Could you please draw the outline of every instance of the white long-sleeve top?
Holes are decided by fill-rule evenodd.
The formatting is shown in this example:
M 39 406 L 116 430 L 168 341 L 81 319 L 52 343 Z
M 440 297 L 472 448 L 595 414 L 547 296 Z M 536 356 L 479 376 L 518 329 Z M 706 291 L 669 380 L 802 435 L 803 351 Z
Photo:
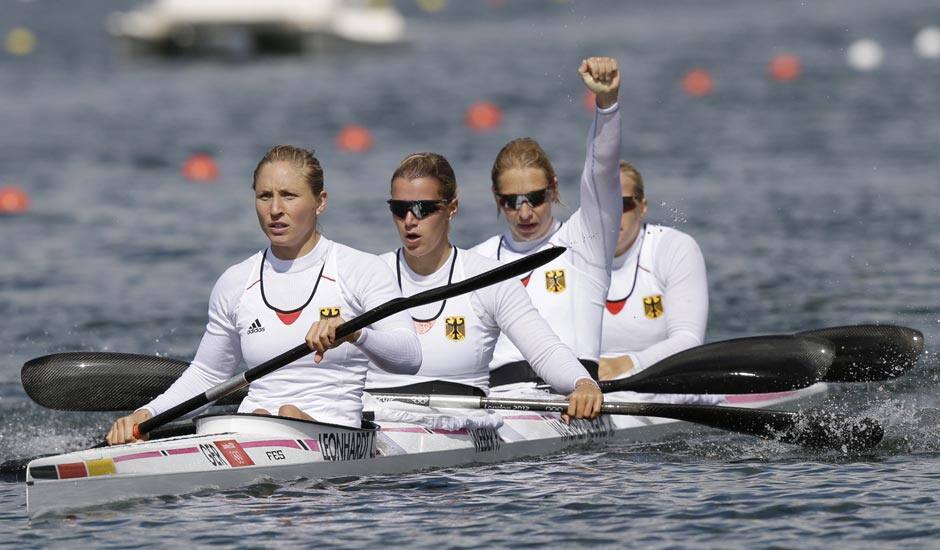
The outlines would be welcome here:
M 302 257 L 288 261 L 277 259 L 268 248 L 226 270 L 216 283 L 211 295 L 206 331 L 190 366 L 168 390 L 144 407 L 155 415 L 230 378 L 244 359 L 249 369 L 303 343 L 311 324 L 323 318 L 337 315 L 348 320 L 401 295 L 393 275 L 385 263 L 374 256 L 321 237 L 314 249 Z M 345 343 L 327 351 L 319 364 L 315 364 L 311 354 L 253 382 L 238 412 L 250 412 L 258 408 L 274 413 L 284 404 L 293 404 L 319 421 L 354 427 L 361 426 L 362 394 L 369 361 L 391 371 L 408 374 L 416 372 L 421 364 L 421 349 L 410 318 L 403 312 L 383 319 L 364 329 L 356 343 Z
M 694 239 L 687 234 L 669 227 L 647 224 L 640 232 L 637 239 L 625 253 L 614 258 L 612 279 L 604 314 L 602 357 L 629 356 L 634 364 L 633 374 L 669 356 L 703 343 L 708 313 L 708 294 L 706 268 L 703 254 Z
M 484 256 L 507 261 L 514 260 L 551 246 L 565 246 L 568 250 L 561 257 L 537 269 L 523 280 L 532 302 L 558 336 L 582 359 L 597 361 L 599 357 L 604 306 L 610 281 L 610 269 L 618 238 L 622 209 L 620 195 L 619 164 L 621 141 L 621 125 L 619 103 L 605 109 L 597 109 L 587 137 L 586 156 L 580 182 L 580 208 L 564 223 L 556 223 L 542 240 L 515 242 L 509 229 L 475 246 L 472 250 Z M 525 359 L 519 349 L 504 336 L 498 341 L 490 367 L 494 369 L 506 364 Z
M 497 339 L 502 333 L 515 345 L 537 373 L 557 392 L 565 394 L 572 392 L 578 380 L 590 377 L 571 349 L 561 342 L 535 308 L 519 281 L 513 278 L 461 296 L 410 310 L 422 347 L 422 365 L 416 376 L 403 376 L 370 366 L 366 386 L 368 390 L 396 387 L 434 380 L 441 380 L 474 386 L 488 393 L 489 385 L 489 365 Z M 410 268 L 400 252 L 390 252 L 380 256 L 397 274 L 403 294 L 407 296 L 453 282 L 457 282 L 497 267 L 500 263 L 469 251 L 453 247 L 447 261 L 435 272 L 429 275 L 419 275 Z

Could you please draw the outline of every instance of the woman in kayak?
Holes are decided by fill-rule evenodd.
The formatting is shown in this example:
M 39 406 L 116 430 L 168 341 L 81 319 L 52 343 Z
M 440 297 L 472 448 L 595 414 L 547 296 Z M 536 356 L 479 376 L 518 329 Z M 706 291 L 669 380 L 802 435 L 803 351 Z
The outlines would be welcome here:
M 323 190 L 323 170 L 311 152 L 289 145 L 279 145 L 267 153 L 254 171 L 253 184 L 258 221 L 270 244 L 265 249 L 226 270 L 215 285 L 210 298 L 208 326 L 191 365 L 167 391 L 136 412 L 114 422 L 106 438 L 111 445 L 131 441 L 133 426 L 231 377 L 242 360 L 251 368 L 305 340 L 315 353 L 253 382 L 238 412 L 269 414 L 355 427 L 361 427 L 362 393 L 369 361 L 395 373 L 414 374 L 421 364 L 421 349 L 411 321 L 405 312 L 391 316 L 340 340 L 335 338 L 336 328 L 348 319 L 402 295 L 391 272 L 379 258 L 330 240 L 318 232 L 317 220 L 327 207 L 327 192 Z
M 497 338 L 502 333 L 515 343 L 538 374 L 560 393 L 569 394 L 568 417 L 595 418 L 604 399 L 597 385 L 569 348 L 562 343 L 533 306 L 524 289 L 517 280 L 511 279 L 465 295 L 410 310 L 422 347 L 423 363 L 416 376 L 396 374 L 374 367 L 369 369 L 366 390 L 390 393 L 437 393 L 485 396 L 489 387 L 489 364 Z M 452 245 L 449 240 L 450 221 L 458 211 L 457 184 L 453 169 L 443 156 L 433 153 L 420 153 L 405 157 L 391 178 L 391 198 L 388 202 L 403 247 L 380 256 L 392 269 L 403 294 L 409 295 L 471 277 L 497 266 L 498 262 Z
M 548 156 L 535 140 L 525 137 L 510 142 L 499 152 L 492 169 L 492 191 L 499 210 L 506 216 L 508 228 L 504 231 L 471 249 L 481 255 L 500 260 L 513 260 L 552 246 L 568 247 L 566 253 L 522 279 L 532 302 L 554 331 L 573 351 L 595 378 L 597 373 L 604 305 L 610 278 L 610 270 L 621 217 L 618 165 L 621 132 L 618 98 L 620 76 L 616 60 L 597 56 L 583 61 L 579 70 L 586 86 L 596 94 L 596 113 L 588 134 L 586 157 L 580 182 L 580 207 L 565 223 L 555 220 L 552 204 L 560 203 L 559 184 Z M 537 380 L 537 375 L 516 345 L 503 335 L 497 342 L 490 368 L 492 386 Z
M 601 379 L 617 378 L 633 374 L 671 355 L 703 343 L 708 313 L 708 293 L 705 263 L 701 250 L 691 236 L 673 228 L 645 223 L 647 204 L 642 176 L 630 163 L 620 161 L 620 179 L 622 194 L 622 214 L 619 239 L 613 262 L 612 278 L 604 313 L 600 370 Z

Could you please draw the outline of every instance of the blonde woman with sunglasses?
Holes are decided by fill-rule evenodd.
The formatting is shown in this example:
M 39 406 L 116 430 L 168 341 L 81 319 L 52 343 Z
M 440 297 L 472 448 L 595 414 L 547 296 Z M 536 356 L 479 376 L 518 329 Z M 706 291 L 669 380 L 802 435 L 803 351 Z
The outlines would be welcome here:
M 579 71 L 585 86 L 596 95 L 596 111 L 587 139 L 586 156 L 580 184 L 580 207 L 565 223 L 554 218 L 553 205 L 560 202 L 558 181 L 548 155 L 534 139 L 522 138 L 511 141 L 498 154 L 492 170 L 492 191 L 499 210 L 506 218 L 508 229 L 471 249 L 485 256 L 502 261 L 511 261 L 551 246 L 565 246 L 568 251 L 554 261 L 534 271 L 522 280 L 533 303 L 560 339 L 572 349 L 591 374 L 597 379 L 604 306 L 610 280 L 610 271 L 620 225 L 621 207 L 618 167 L 621 139 L 621 126 L 618 99 L 620 74 L 616 60 L 605 57 L 592 57 L 582 61 Z M 498 340 L 491 364 L 490 382 L 493 386 L 540 380 L 516 345 L 504 336 Z
M 368 370 L 366 390 L 385 393 L 411 393 L 485 396 L 489 390 L 489 365 L 497 339 L 502 334 L 515 344 L 539 375 L 556 391 L 569 396 L 568 417 L 594 419 L 598 414 L 604 398 L 597 385 L 569 347 L 562 343 L 532 304 L 524 288 L 513 279 L 461 296 L 409 310 L 421 345 L 423 361 L 416 375 L 401 375 L 373 366 Z M 391 267 L 402 294 L 408 295 L 466 279 L 495 267 L 498 262 L 452 245 L 449 240 L 450 221 L 458 212 L 457 183 L 453 169 L 444 157 L 435 153 L 417 153 L 403 159 L 391 179 L 391 198 L 388 203 L 403 246 L 379 257 Z
M 612 268 L 611 284 L 605 305 L 600 366 L 600 379 L 613 379 L 632 375 L 669 356 L 703 343 L 708 313 L 708 293 L 705 263 L 701 250 L 691 236 L 673 228 L 645 223 L 647 203 L 642 175 L 628 162 L 620 160 L 620 179 L 622 195 L 622 214 L 619 237 Z

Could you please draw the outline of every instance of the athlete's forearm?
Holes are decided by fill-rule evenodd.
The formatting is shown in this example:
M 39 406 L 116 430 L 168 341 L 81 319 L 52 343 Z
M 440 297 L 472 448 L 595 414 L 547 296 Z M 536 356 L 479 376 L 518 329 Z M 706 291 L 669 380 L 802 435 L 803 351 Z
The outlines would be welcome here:
M 573 391 L 578 380 L 591 377 L 572 350 L 562 342 L 532 304 L 522 285 L 513 280 L 501 284 L 498 292 L 494 293 L 496 319 L 499 327 L 517 348 L 536 373 L 558 393 L 568 394 Z
M 420 368 L 422 360 L 422 352 L 420 342 L 413 329 L 399 328 L 383 331 L 366 328 L 362 332 L 360 339 L 355 344 L 369 359 L 372 363 L 391 373 L 412 375 L 417 373 Z
M 571 244 L 580 250 L 593 263 L 598 263 L 608 269 L 612 260 L 618 237 L 622 211 L 620 198 L 619 161 L 621 142 L 621 118 L 619 104 L 615 104 L 609 108 L 597 111 L 588 135 L 585 161 L 580 182 L 580 235 L 572 235 Z

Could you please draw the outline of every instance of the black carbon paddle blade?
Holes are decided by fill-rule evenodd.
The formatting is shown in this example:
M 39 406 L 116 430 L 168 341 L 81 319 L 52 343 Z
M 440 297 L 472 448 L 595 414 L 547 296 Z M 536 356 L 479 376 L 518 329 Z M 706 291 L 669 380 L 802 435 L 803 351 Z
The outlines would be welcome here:
M 834 358 L 834 347 L 828 340 L 806 336 L 774 335 L 735 339 L 698 346 L 672 356 L 628 378 L 600 382 L 602 392 L 629 391 L 652 393 L 738 394 L 781 392 L 807 387 L 819 381 L 829 368 Z
M 856 453 L 873 448 L 883 439 L 884 431 L 880 424 L 871 418 L 859 420 L 827 412 L 811 413 L 705 405 L 644 403 L 605 403 L 603 412 L 671 418 L 699 424 L 714 428 L 812 448 L 837 450 L 848 453 Z
M 884 428 L 875 420 L 868 417 L 856 420 L 828 412 L 795 413 L 793 425 L 780 433 L 779 441 L 814 448 L 831 448 L 847 453 L 858 453 L 875 447 L 884 438 Z
M 188 366 L 186 362 L 174 359 L 134 354 L 105 352 L 67 352 L 44 356 L 29 360 L 22 366 L 21 375 L 23 387 L 29 397 L 38 404 L 51 409 L 77 411 L 125 411 L 134 410 L 146 404 L 166 390 Z M 242 391 L 238 396 L 219 404 L 237 404 L 245 395 Z
M 835 349 L 835 359 L 822 380 L 828 382 L 860 382 L 881 381 L 899 377 L 915 366 L 924 350 L 924 338 L 921 332 L 907 327 L 888 325 L 858 325 L 826 328 L 801 332 L 796 334 L 823 338 L 831 341 Z

